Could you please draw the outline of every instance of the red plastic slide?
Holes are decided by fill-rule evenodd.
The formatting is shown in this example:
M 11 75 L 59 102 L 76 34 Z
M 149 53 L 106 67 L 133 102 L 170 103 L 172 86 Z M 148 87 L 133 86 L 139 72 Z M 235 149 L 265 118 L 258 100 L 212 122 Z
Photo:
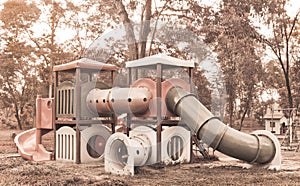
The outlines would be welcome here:
M 25 131 L 17 135 L 14 140 L 16 145 L 17 145 L 18 151 L 19 154 L 25 159 L 36 161 L 44 161 L 51 160 L 53 155 L 52 154 L 52 153 L 46 150 L 42 144 L 37 144 L 36 139 L 37 139 L 36 136 L 37 131 L 36 128 L 32 128 L 32 129 Z

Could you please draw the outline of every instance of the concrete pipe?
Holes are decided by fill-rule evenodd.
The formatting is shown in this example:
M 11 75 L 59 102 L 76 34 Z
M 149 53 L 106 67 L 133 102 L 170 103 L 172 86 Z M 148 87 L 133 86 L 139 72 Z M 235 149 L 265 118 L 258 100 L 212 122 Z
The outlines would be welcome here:
M 104 90 L 100 90 L 102 89 L 95 88 L 88 93 L 86 99 L 87 108 L 88 108 L 90 112 L 94 113 L 98 113 L 99 116 L 104 116 L 110 113 L 112 113 L 111 112 L 108 101 L 108 97 L 110 90 L 111 89 Z
M 105 172 L 120 175 L 134 175 L 134 166 L 142 166 L 148 163 L 151 164 L 155 161 L 156 157 L 156 150 L 154 150 L 156 141 L 156 134 L 154 130 L 148 127 L 142 126 L 137 127 L 131 131 L 131 136 L 129 137 L 122 133 L 114 133 L 108 140 L 106 144 L 105 151 Z
M 251 134 L 246 134 L 229 127 L 221 122 L 221 121 L 212 115 L 210 111 L 197 100 L 195 96 L 178 87 L 174 87 L 167 93 L 166 100 L 167 105 L 170 111 L 181 117 L 184 122 L 197 136 L 201 140 L 212 148 L 230 156 L 251 163 L 268 164 L 268 168 L 279 170 L 281 165 L 280 156 L 280 146 L 278 140 L 273 134 L 266 132 L 259 132 Z
M 167 165 L 172 164 L 185 163 L 190 162 L 191 152 L 191 132 L 183 127 L 179 126 L 175 126 L 173 127 L 169 127 L 162 131 L 162 144 L 161 148 L 162 156 L 162 162 Z
M 145 113 L 149 108 L 149 103 L 152 97 L 152 95 L 150 91 L 146 88 L 112 88 L 109 94 L 109 103 L 110 109 L 114 111 L 117 114 L 128 113 L 132 113 L 136 115 Z
M 109 128 L 105 126 L 99 125 L 98 126 L 94 126 L 84 129 L 86 130 L 81 131 L 81 162 L 84 163 L 103 160 L 104 153 L 105 147 L 106 142 L 111 135 L 111 132 Z
M 136 115 L 142 114 L 146 112 L 149 108 L 149 103 L 152 98 L 152 93 L 146 88 L 117 88 L 102 90 L 95 88 L 88 93 L 86 99 L 86 104 L 88 109 L 93 113 L 98 113 L 99 116 L 105 116 L 111 113 L 121 114 L 126 113 L 132 113 Z

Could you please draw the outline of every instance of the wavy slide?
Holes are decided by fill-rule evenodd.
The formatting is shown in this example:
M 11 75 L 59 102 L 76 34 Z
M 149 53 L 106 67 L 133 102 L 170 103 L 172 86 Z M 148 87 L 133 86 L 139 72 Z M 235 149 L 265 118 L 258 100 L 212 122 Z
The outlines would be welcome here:
M 213 116 L 211 112 L 192 94 L 179 87 L 174 87 L 168 92 L 166 100 L 169 109 L 179 116 L 196 135 L 199 140 L 201 140 L 212 148 L 232 157 L 245 161 L 252 164 L 266 165 L 264 166 L 269 169 L 279 170 L 281 166 L 281 157 L 280 144 L 277 138 L 270 132 L 263 130 L 259 130 L 249 134 L 241 132 L 229 127 Z
M 43 145 L 41 144 L 37 144 L 37 130 L 36 128 L 32 128 L 32 129 L 25 131 L 17 135 L 14 140 L 15 144 L 17 145 L 18 151 L 22 158 L 35 161 L 44 161 L 51 160 L 53 156 L 53 154 L 45 149 Z

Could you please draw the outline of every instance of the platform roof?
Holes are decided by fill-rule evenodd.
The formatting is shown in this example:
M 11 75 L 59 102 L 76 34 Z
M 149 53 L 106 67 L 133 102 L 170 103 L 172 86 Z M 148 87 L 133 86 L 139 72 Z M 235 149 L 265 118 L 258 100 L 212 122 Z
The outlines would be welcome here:
M 193 61 L 185 60 L 180 59 L 169 56 L 165 54 L 158 54 L 156 55 L 155 55 L 139 59 L 132 61 L 126 62 L 126 68 L 136 67 L 140 67 L 155 68 L 156 65 L 159 64 L 163 64 L 161 65 L 168 67 L 166 68 L 183 67 L 189 67 L 193 68 L 195 67 L 195 63 Z
M 104 63 L 86 58 L 83 58 L 63 64 L 54 66 L 53 69 L 53 71 L 61 71 L 74 69 L 78 68 L 87 69 L 91 69 L 105 71 L 110 71 L 117 70 L 117 68 L 115 65 L 109 64 Z

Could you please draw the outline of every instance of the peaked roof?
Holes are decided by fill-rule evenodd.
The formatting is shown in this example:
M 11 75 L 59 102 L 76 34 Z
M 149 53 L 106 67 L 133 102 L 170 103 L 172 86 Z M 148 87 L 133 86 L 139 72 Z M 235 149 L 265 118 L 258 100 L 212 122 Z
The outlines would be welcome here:
M 195 67 L 195 63 L 189 60 L 183 60 L 169 56 L 165 54 L 157 54 L 155 55 L 127 62 L 126 63 L 126 68 L 135 67 L 143 67 L 141 66 L 150 67 L 155 67 L 155 65 L 160 64 L 164 65 L 168 67 L 189 67 L 193 68 Z
M 54 66 L 53 69 L 53 71 L 61 71 L 73 69 L 79 68 L 90 69 L 94 69 L 98 70 L 107 71 L 115 70 L 118 68 L 114 65 L 108 64 L 93 60 L 86 58 L 83 58 L 63 64 Z
M 276 120 L 277 119 L 278 120 L 284 117 L 284 114 L 279 112 L 274 112 L 273 114 L 271 113 L 267 113 L 264 115 L 264 119 L 275 119 Z

